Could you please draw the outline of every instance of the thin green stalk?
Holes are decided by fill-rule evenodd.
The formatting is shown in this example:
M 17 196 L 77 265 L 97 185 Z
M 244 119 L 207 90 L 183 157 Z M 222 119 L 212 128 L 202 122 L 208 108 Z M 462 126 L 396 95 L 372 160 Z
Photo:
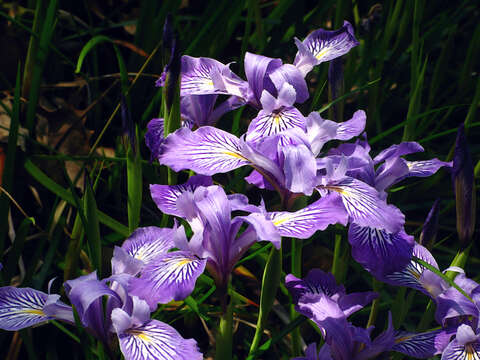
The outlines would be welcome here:
M 40 95 L 40 86 L 42 78 L 43 69 L 48 55 L 49 47 L 54 31 L 56 24 L 57 0 L 50 0 L 41 26 L 40 38 L 39 39 L 38 46 L 35 50 L 35 62 L 31 78 L 31 82 L 29 85 L 29 99 L 26 112 L 26 122 L 25 127 L 31 133 L 33 130 L 34 122 L 38 100 Z
M 341 249 L 342 242 L 342 238 L 341 234 L 335 234 L 334 247 L 334 251 L 332 265 L 332 269 L 331 271 L 337 281 L 339 281 L 341 273 L 341 255 L 342 247 Z
M 377 298 L 372 301 L 372 305 L 370 311 L 369 318 L 366 327 L 367 328 L 375 324 L 378 314 L 380 306 L 380 300 L 381 299 Z M 381 283 L 375 279 L 373 277 L 373 283 L 372 281 L 374 291 L 379 292 L 379 291 L 381 287 Z
M 254 354 L 257 350 L 265 327 L 268 316 L 273 304 L 280 281 L 282 265 L 282 249 L 277 249 L 273 246 L 269 256 L 265 268 L 262 280 L 262 285 L 260 301 L 260 306 L 257 323 L 255 334 L 249 351 L 249 356 Z
M 142 192 L 143 188 L 142 177 L 142 167 L 139 140 L 139 130 L 138 125 L 135 125 L 135 140 L 133 146 L 135 147 L 134 150 L 128 141 L 127 148 L 127 184 L 128 200 L 127 204 L 129 229 L 132 233 L 139 225 L 142 200 Z
M 302 248 L 303 244 L 302 240 L 291 238 L 291 273 L 298 278 L 301 278 L 302 274 Z M 301 339 L 300 328 L 298 327 L 292 331 L 292 356 L 300 356 L 302 351 L 301 346 Z M 290 318 L 293 322 L 299 315 L 295 309 L 295 304 L 290 304 Z
M 232 359 L 232 355 L 233 325 L 233 302 L 230 297 L 229 305 L 228 304 L 225 312 L 221 315 L 220 319 L 219 326 L 216 338 L 216 349 L 215 360 L 228 360 Z

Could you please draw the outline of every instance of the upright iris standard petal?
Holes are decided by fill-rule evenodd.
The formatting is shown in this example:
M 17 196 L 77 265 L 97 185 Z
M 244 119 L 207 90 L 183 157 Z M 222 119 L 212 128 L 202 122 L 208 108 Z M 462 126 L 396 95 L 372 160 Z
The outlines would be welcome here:
M 107 296 L 117 304 L 121 304 L 122 300 L 119 295 L 114 291 L 104 282 L 97 279 L 96 271 L 92 273 L 64 283 L 64 286 L 68 297 L 70 301 L 74 306 L 78 314 L 83 325 L 91 330 L 97 338 L 107 341 L 109 323 L 104 321 L 103 304 L 102 300 L 103 296 Z
M 190 252 L 180 251 L 175 251 L 160 255 L 148 263 L 143 269 L 140 277 L 132 279 L 130 283 L 130 292 L 147 302 L 151 308 L 155 308 L 158 303 L 166 303 L 172 300 L 182 300 L 192 292 L 195 286 L 196 279 L 203 273 L 206 263 L 206 259 L 199 259 Z
M 251 96 L 248 100 L 253 106 L 259 108 L 261 107 L 260 98 L 264 90 L 268 91 L 270 94 L 275 95 L 275 87 L 272 81 L 268 75 L 274 70 L 282 65 L 281 59 L 275 59 L 251 53 L 246 52 L 244 62 L 245 68 L 245 72 L 251 92 Z
M 404 216 L 399 209 L 391 205 L 388 205 L 385 201 L 381 199 L 377 190 L 363 182 L 351 177 L 346 177 L 336 181 L 332 181 L 327 185 L 319 186 L 320 189 L 325 189 L 339 193 L 341 197 L 346 210 L 350 217 L 352 222 L 360 226 L 366 226 L 383 230 L 393 233 L 400 231 L 404 223 Z
M 348 220 L 348 216 L 339 196 L 335 194 L 331 194 L 323 197 L 312 204 L 302 209 L 295 212 L 273 212 L 268 215 L 282 236 L 299 238 L 304 239 L 311 237 L 317 230 L 324 230 L 331 224 L 339 223 L 345 226 Z
M 384 230 L 368 227 L 363 227 L 353 223 L 349 227 L 348 237 L 352 248 L 352 254 L 353 258 L 378 278 L 383 278 L 384 275 L 389 274 L 402 269 L 411 261 L 414 242 L 413 236 L 407 235 L 403 229 L 395 233 L 390 233 Z
M 295 58 L 294 64 L 305 76 L 314 66 L 323 62 L 332 60 L 349 52 L 351 48 L 359 44 L 354 35 L 352 25 L 347 20 L 339 30 L 330 31 L 319 29 L 311 33 L 302 41 L 295 39 L 298 50 L 297 54 Z
M 393 145 L 382 151 L 373 159 L 374 163 L 378 164 L 382 162 L 391 158 L 394 158 L 418 152 L 422 152 L 424 151 L 423 147 L 419 144 L 415 142 L 401 142 L 403 143 Z
M 55 309 L 51 308 L 49 312 L 45 310 L 45 306 L 50 295 L 30 288 L 19 288 L 8 286 L 0 288 L 0 328 L 5 330 L 16 331 L 28 327 L 42 323 L 54 318 L 52 315 Z M 60 302 L 55 305 L 70 310 L 70 321 L 73 321 L 73 314 L 71 308 Z
M 175 171 L 179 171 L 185 169 L 190 169 L 198 173 L 205 175 L 210 175 L 227 172 L 242 166 L 250 164 L 249 159 L 245 157 L 240 147 L 240 139 L 224 131 L 208 126 L 200 128 L 194 132 L 186 128 L 182 128 L 169 135 L 162 146 L 162 151 L 159 157 L 159 162 L 170 167 Z
M 195 340 L 191 339 L 185 339 L 172 327 L 162 322 L 155 320 L 150 320 L 143 324 L 130 328 L 124 329 L 124 325 L 129 316 L 124 310 L 117 308 L 112 311 L 112 319 L 113 325 L 116 330 L 121 350 L 126 360 L 145 360 L 154 359 L 177 360 L 201 360 L 203 357 L 199 351 Z
M 358 110 L 353 115 L 351 119 L 347 121 L 339 123 L 323 119 L 318 112 L 311 112 L 307 118 L 307 134 L 311 145 L 312 151 L 315 155 L 319 154 L 324 144 L 329 141 L 334 139 L 341 140 L 348 140 L 361 134 L 364 130 L 366 122 L 366 113 L 362 110 Z
M 152 198 L 160 210 L 165 214 L 183 217 L 183 213 L 177 207 L 177 200 L 180 195 L 185 192 L 193 192 L 198 186 L 209 186 L 213 184 L 211 177 L 200 175 L 196 175 L 190 177 L 186 183 L 178 185 L 158 185 L 156 184 L 150 185 L 150 190 Z
M 289 64 L 285 64 L 280 67 L 276 68 L 269 76 L 279 93 L 285 84 L 291 85 L 295 91 L 294 103 L 302 103 L 306 101 L 309 97 L 309 93 L 306 82 L 302 73 L 293 65 Z

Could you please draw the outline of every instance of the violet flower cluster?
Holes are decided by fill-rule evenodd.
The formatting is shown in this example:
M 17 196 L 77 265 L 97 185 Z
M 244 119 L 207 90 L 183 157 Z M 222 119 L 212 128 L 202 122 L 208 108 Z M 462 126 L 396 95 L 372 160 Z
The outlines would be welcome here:
M 117 337 L 125 359 L 202 359 L 194 340 L 184 338 L 172 327 L 149 316 L 161 304 L 184 299 L 193 292 L 197 278 L 207 269 L 220 291 L 226 291 L 235 264 L 256 241 L 268 241 L 280 249 L 282 237 L 305 239 L 333 224 L 348 225 L 348 237 L 354 259 L 379 280 L 394 285 L 414 288 L 429 296 L 437 306 L 436 319 L 441 327 L 431 332 L 415 334 L 394 331 L 390 318 L 386 330 L 371 340 L 373 326 L 366 329 L 352 325 L 347 318 L 379 296 L 372 292 L 347 294 L 343 286 L 336 284 L 333 275 L 314 269 L 302 280 L 288 274 L 286 283 L 299 313 L 311 319 L 321 330 L 325 343 L 318 352 L 315 344 L 308 346 L 305 359 L 370 359 L 386 351 L 397 351 L 421 359 L 443 352 L 442 359 L 458 358 L 459 354 L 477 354 L 480 349 L 480 334 L 478 328 L 480 286 L 461 274 L 455 280 L 463 293 L 411 258 L 418 257 L 438 269 L 433 256 L 405 232 L 403 212 L 387 201 L 387 188 L 409 177 L 427 177 L 452 164 L 435 159 L 420 161 L 405 160 L 405 156 L 424 150 L 418 143 L 406 142 L 391 146 L 372 158 L 365 133 L 366 113 L 360 109 L 346 122 L 336 122 L 322 118 L 317 111 L 304 116 L 296 106 L 310 98 L 305 77 L 315 66 L 342 56 L 358 44 L 350 24 L 346 21 L 341 29 L 335 31 L 315 30 L 302 41 L 295 39 L 298 50 L 293 64 L 284 64 L 282 60 L 249 53 L 244 58 L 246 80 L 233 73 L 228 66 L 214 59 L 181 56 L 180 106 L 183 127 L 163 138 L 163 119 L 153 119 L 149 124 L 145 140 L 154 159 L 176 171 L 191 170 L 197 174 L 180 185 L 150 185 L 151 196 L 161 212 L 178 218 L 190 227 L 192 235 L 188 238 L 184 226 L 175 222 L 174 228 L 143 227 L 134 231 L 121 247 L 115 247 L 110 278 L 101 280 L 93 273 L 65 283 L 66 294 L 76 311 L 81 324 L 91 335 L 111 347 Z M 28 288 L 2 287 L 0 291 L 0 329 L 17 330 L 54 319 L 76 324 L 72 308 L 59 300 L 59 296 Z M 242 194 L 226 194 L 222 187 L 213 184 L 212 175 L 231 171 L 249 165 L 253 171 L 244 179 L 257 188 L 276 190 L 282 198 L 283 211 L 270 211 L 264 203 L 254 205 Z M 227 112 L 248 104 L 258 112 L 242 136 L 238 137 L 214 126 L 217 120 Z M 321 196 L 318 200 L 295 212 L 288 211 L 294 199 L 302 195 L 311 196 L 315 191 Z M 344 143 L 325 151 L 325 144 L 331 140 L 347 141 L 356 138 L 355 142 Z M 165 75 L 156 84 L 163 87 Z M 220 95 L 228 98 L 217 105 Z

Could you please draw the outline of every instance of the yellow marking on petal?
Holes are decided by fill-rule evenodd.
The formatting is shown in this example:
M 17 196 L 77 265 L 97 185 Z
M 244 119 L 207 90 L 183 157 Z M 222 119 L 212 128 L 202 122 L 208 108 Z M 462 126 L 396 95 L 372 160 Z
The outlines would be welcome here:
M 180 267 L 184 265 L 192 262 L 192 260 L 188 259 L 184 259 L 175 264 L 176 267 Z
M 409 335 L 395 339 L 395 343 L 399 343 L 409 339 L 412 338 L 412 335 Z
M 248 161 L 248 159 L 241 155 L 240 154 L 229 151 L 224 151 L 223 153 L 226 155 L 234 157 L 240 159 Z
M 337 192 L 344 196 L 349 196 L 352 194 L 349 191 L 343 188 L 336 186 L 323 186 L 325 189 Z
M 326 48 L 322 50 L 316 55 L 315 56 L 318 61 L 319 60 L 328 53 L 329 50 L 330 49 Z
M 281 116 L 280 116 L 277 114 L 273 116 L 273 119 L 276 125 L 280 125 L 279 124 L 281 118 Z
M 44 312 L 42 310 L 36 309 L 29 309 L 25 310 L 23 310 L 21 311 L 25 313 L 32 314 L 42 316 L 46 316 Z
M 287 217 L 283 217 L 285 218 L 276 219 L 278 220 L 273 221 L 273 224 L 276 226 L 280 225 L 285 222 L 286 222 L 291 218 Z
M 420 273 L 417 272 L 417 271 L 410 269 L 408 269 L 408 272 L 412 275 L 418 280 L 420 277 Z
M 131 329 L 130 334 L 137 337 L 143 341 L 146 342 L 152 342 L 152 341 L 151 337 L 146 334 L 145 332 L 137 330 L 132 330 Z

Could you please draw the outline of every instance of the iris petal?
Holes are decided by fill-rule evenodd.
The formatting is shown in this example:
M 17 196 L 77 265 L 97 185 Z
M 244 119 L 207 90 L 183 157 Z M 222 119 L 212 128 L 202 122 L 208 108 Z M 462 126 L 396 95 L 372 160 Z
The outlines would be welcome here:
M 269 214 L 272 221 L 279 231 L 282 236 L 294 237 L 304 239 L 308 238 L 314 234 L 317 230 L 325 230 L 331 224 L 339 223 L 345 225 L 347 221 L 347 215 L 338 196 L 332 194 L 318 200 L 314 203 L 296 212 L 273 212 Z
M 182 338 L 178 332 L 170 326 L 157 320 L 151 320 L 142 326 L 130 329 L 118 335 L 121 350 L 126 360 L 145 360 L 149 359 L 168 360 L 199 360 L 203 358 L 197 347 L 195 340 Z M 113 311 L 121 311 L 119 308 Z
M 183 251 L 177 251 L 165 254 L 159 256 L 146 265 L 142 271 L 141 277 L 133 279 L 130 284 L 131 293 L 143 299 L 153 308 L 159 303 L 167 303 L 173 299 L 177 300 L 181 300 L 188 296 L 194 289 L 196 279 L 203 273 L 206 264 L 206 260 L 198 258 L 189 252 Z
M 13 331 L 21 329 L 47 321 L 50 318 L 43 312 L 43 308 L 47 300 L 48 295 L 42 292 L 29 288 L 17 288 L 8 286 L 0 288 L 0 328 Z
M 227 172 L 250 163 L 250 161 L 245 157 L 240 148 L 240 139 L 224 131 L 208 126 L 200 128 L 194 132 L 186 128 L 182 128 L 169 135 L 162 147 L 162 152 L 159 156 L 159 162 L 170 167 L 175 171 L 179 171 L 185 169 L 190 169 L 198 173 L 205 175 L 210 175 Z

